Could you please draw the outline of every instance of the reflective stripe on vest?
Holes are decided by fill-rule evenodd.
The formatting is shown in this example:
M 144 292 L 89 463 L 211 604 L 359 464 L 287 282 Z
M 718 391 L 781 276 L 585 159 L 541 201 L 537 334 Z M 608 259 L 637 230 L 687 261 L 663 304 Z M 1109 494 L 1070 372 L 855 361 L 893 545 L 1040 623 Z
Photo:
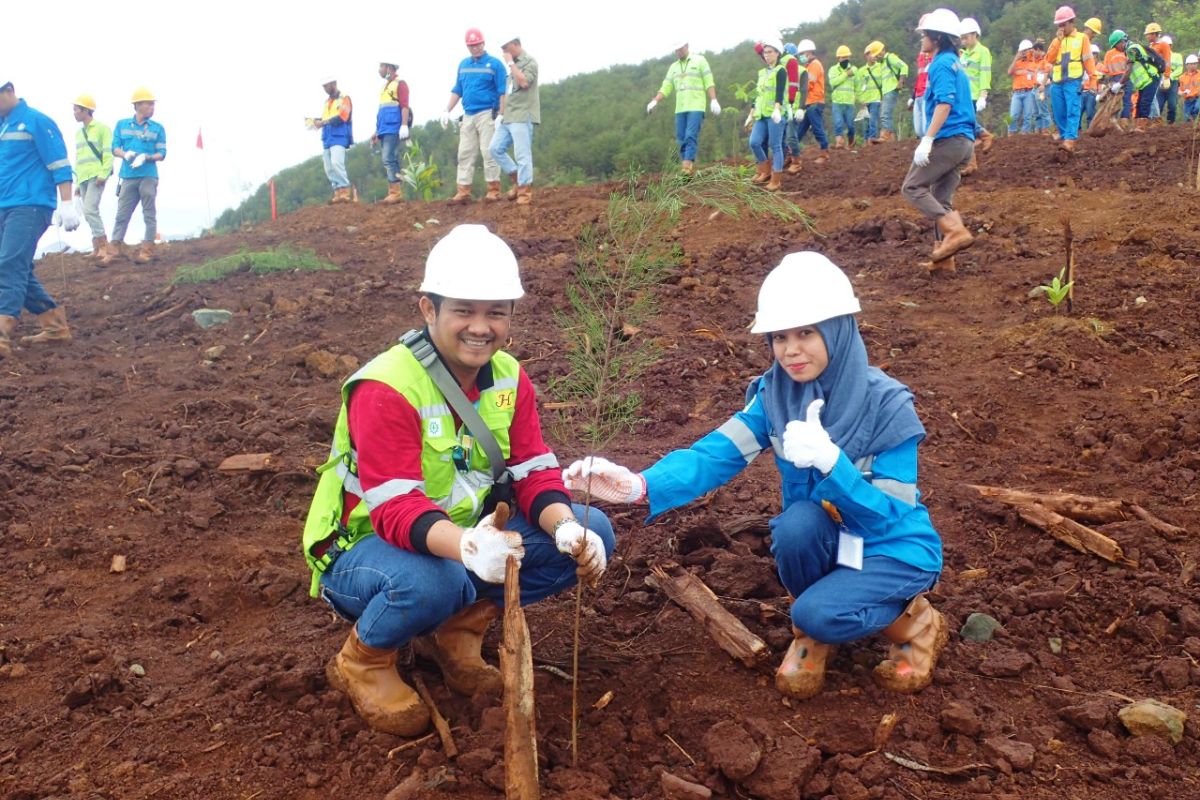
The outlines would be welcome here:
M 1086 37 L 1081 33 L 1077 31 L 1060 40 L 1059 60 L 1054 64 L 1052 72 L 1052 80 L 1056 83 L 1079 78 L 1083 75 L 1083 60 L 1085 55 Z
M 1134 89 L 1139 91 L 1160 77 L 1161 73 L 1153 64 L 1146 50 L 1141 44 L 1132 43 L 1127 46 L 1126 54 L 1132 63 L 1131 78 Z
M 758 118 L 770 117 L 774 111 L 778 73 L 785 68 L 780 63 L 773 68 L 765 67 L 759 70 L 755 107 L 756 113 Z

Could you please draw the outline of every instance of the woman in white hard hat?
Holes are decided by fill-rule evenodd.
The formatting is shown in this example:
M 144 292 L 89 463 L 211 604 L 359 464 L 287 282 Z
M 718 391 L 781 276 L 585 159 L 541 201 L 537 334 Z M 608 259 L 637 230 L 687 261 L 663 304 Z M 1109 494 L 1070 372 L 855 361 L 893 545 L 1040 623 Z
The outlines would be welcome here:
M 776 37 L 765 39 L 761 42 L 761 56 L 765 66 L 758 73 L 754 104 L 745 123 L 750 130 L 749 144 L 757 165 L 756 174 L 751 180 L 756 184 L 763 184 L 768 191 L 780 190 L 784 164 L 784 152 L 783 148 L 785 129 L 784 109 L 786 102 L 787 78 L 786 70 L 781 62 L 783 47 L 781 41 Z
M 890 691 L 915 692 L 930 684 L 936 660 L 947 639 L 945 619 L 922 594 L 934 584 L 942 568 L 942 546 L 917 489 L 917 449 L 926 434 L 914 410 L 912 394 L 906 387 L 870 365 L 854 316 L 861 306 L 843 271 L 818 252 L 789 253 L 762 283 L 752 332 L 766 335 L 776 363 L 748 386 L 746 407 L 689 448 L 671 452 L 640 474 L 598 457 L 574 462 L 563 474 L 567 486 L 613 502 L 648 503 L 652 518 L 726 484 L 764 450 L 773 449 L 782 481 L 783 511 L 771 520 L 772 552 L 783 584 L 795 599 L 791 609 L 794 639 L 776 673 L 776 688 L 789 696 L 808 699 L 822 689 L 830 647 L 881 632 L 893 643 L 887 659 L 874 670 L 877 680 Z
M 936 53 L 929 67 L 926 94 L 927 129 L 914 152 L 912 165 L 902 187 L 903 195 L 927 217 L 936 221 L 936 235 L 940 238 L 931 255 L 930 272 L 954 272 L 952 256 L 973 244 L 973 237 L 963 224 L 961 217 L 951 206 L 963 169 L 972 161 L 976 128 L 976 105 L 970 97 L 971 85 L 959 62 L 958 49 L 960 23 L 953 11 L 939 7 L 921 19 L 922 46 Z

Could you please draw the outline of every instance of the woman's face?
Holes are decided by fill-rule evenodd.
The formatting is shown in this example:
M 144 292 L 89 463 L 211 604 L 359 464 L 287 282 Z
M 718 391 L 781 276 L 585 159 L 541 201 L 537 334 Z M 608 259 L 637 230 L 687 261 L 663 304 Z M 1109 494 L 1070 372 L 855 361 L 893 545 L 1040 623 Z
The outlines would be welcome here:
M 768 46 L 764 46 L 763 51 L 763 57 L 768 66 L 774 66 L 778 61 L 780 53 L 773 48 Z
M 927 33 L 922 33 L 920 47 L 922 52 L 933 52 L 935 48 L 935 43 L 932 37 Z
M 802 383 L 814 380 L 822 374 L 829 364 L 829 356 L 823 337 L 814 326 L 797 328 L 771 333 L 771 344 L 774 357 L 793 380 Z

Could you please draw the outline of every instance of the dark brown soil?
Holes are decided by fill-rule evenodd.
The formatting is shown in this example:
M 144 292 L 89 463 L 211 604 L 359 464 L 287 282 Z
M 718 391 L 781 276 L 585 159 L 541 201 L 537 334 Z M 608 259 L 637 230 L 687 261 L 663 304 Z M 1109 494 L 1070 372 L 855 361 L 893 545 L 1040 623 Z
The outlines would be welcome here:
M 649 564 L 671 558 L 695 570 L 780 656 L 788 641 L 787 601 L 773 573 L 763 527 L 736 522 L 779 510 L 778 478 L 766 457 L 710 498 L 647 527 L 640 512 L 613 508 L 619 551 L 599 591 L 585 596 L 581 655 L 579 768 L 570 768 L 571 684 L 539 669 L 536 701 L 547 798 L 659 798 L 662 770 L 732 798 L 1115 798 L 1200 796 L 1196 720 L 1177 746 L 1127 736 L 1114 714 L 1126 698 L 1156 697 L 1195 717 L 1200 699 L 1200 594 L 1192 577 L 1200 552 L 1200 405 L 1199 197 L 1188 190 L 1190 130 L 1086 142 L 1065 166 L 1046 139 L 1003 139 L 959 190 L 958 206 L 980 238 L 952 278 L 930 280 L 918 265 L 930 248 L 929 226 L 898 195 L 912 145 L 885 145 L 808 164 L 784 185 L 815 217 L 816 231 L 690 214 L 678 230 L 686 262 L 662 290 L 662 314 L 644 331 L 666 350 L 644 382 L 646 426 L 616 441 L 605 455 L 637 468 L 709 431 L 740 406 L 746 382 L 769 364 L 760 339 L 747 333 L 760 280 L 787 250 L 816 247 L 849 271 L 863 300 L 862 328 L 873 360 L 912 387 L 929 436 L 923 451 L 922 493 L 945 540 L 946 570 L 934 599 L 955 630 L 930 688 L 912 699 L 881 692 L 870 678 L 882 641 L 839 648 L 824 695 L 800 704 L 782 700 L 769 679 L 730 660 L 682 610 L 643 583 Z M 418 665 L 453 726 L 462 756 L 448 763 L 435 739 L 386 759 L 399 740 L 367 730 L 322 672 L 347 629 L 308 594 L 297 540 L 313 483 L 311 469 L 327 452 L 340 379 L 417 323 L 414 294 L 428 247 L 454 222 L 483 221 L 511 242 L 521 258 L 529 299 L 520 304 L 513 348 L 540 387 L 565 366 L 556 326 L 581 227 L 605 213 L 606 186 L 539 190 L 533 206 L 318 207 L 236 234 L 162 246 L 157 265 L 96 270 L 82 256 L 49 256 L 38 273 L 69 311 L 76 341 L 46 353 L 23 349 L 0 365 L 0 536 L 7 565 L 0 616 L 0 798 L 380 798 L 409 778 L 393 797 L 491 798 L 503 795 L 503 713 L 448 693 L 436 672 Z M 1130 499 L 1191 533 L 1168 539 L 1139 520 L 1102 526 L 1139 565 L 1126 570 L 1064 547 L 965 486 L 974 482 Z M 339 272 L 233 277 L 215 284 L 167 289 L 174 267 L 239 250 L 289 243 L 313 248 L 342 267 Z M 528 608 L 536 661 L 570 670 L 574 596 Z M 1063 266 L 1063 213 L 1077 236 L 1079 281 L 1070 315 L 1029 294 Z M 949 778 L 900 767 L 875 750 L 875 726 L 889 712 L 901 718 L 885 750 L 940 767 L 991 765 L 973 776 Z M 275 452 L 280 471 L 259 477 L 220 475 L 215 467 L 231 453 Z M 971 644 L 956 633 L 971 612 L 991 613 L 1005 625 L 994 642 Z M 229 325 L 201 332 L 189 312 L 205 305 L 234 311 Z M 561 462 L 584 454 L 545 413 Z M 109 572 L 114 554 L 127 557 L 127 571 Z M 600 711 L 590 706 L 610 689 L 615 699 Z

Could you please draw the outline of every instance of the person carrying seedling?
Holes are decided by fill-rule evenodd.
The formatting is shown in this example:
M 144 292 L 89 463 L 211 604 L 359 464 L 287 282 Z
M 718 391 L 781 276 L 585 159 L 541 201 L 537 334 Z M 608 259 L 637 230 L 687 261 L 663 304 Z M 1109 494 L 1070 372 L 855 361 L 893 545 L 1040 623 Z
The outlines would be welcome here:
M 1086 74 L 1089 78 L 1095 73 L 1095 66 L 1088 37 L 1075 28 L 1076 14 L 1070 6 L 1060 6 L 1054 14 L 1054 23 L 1057 29 L 1056 37 L 1050 44 L 1046 58 L 1051 67 L 1051 106 L 1060 138 L 1060 147 L 1069 154 L 1074 151 L 1079 133 L 1083 79 Z
M 707 60 L 702 54 L 690 54 L 689 45 L 685 39 L 677 42 L 673 49 L 677 60 L 671 64 L 659 90 L 645 107 L 648 115 L 658 104 L 674 92 L 676 96 L 675 131 L 681 158 L 681 171 L 685 174 L 693 174 L 698 151 L 698 142 L 705 111 L 705 100 L 707 96 L 709 113 L 719 117 L 721 113 L 721 106 L 717 99 L 715 82 Z
M 929 685 L 939 655 L 947 641 L 946 621 L 925 596 L 942 569 L 942 544 L 917 489 L 918 448 L 926 433 L 915 411 L 911 391 L 871 365 L 854 315 L 862 310 L 848 277 L 825 256 L 812 251 L 787 254 L 761 285 L 752 333 L 763 334 L 775 360 L 767 372 L 749 382 L 745 407 L 689 448 L 673 451 L 640 473 L 596 456 L 576 461 L 563 472 L 567 488 L 612 502 L 648 503 L 651 520 L 729 482 L 763 451 L 772 450 L 782 483 L 783 508 L 770 522 L 771 549 L 782 583 L 794 599 L 791 609 L 793 639 L 774 677 L 779 692 L 803 700 L 821 692 L 832 647 L 882 632 L 892 645 L 886 659 L 875 669 L 875 679 L 887 690 L 913 694 Z
M 380 144 L 383 165 L 388 186 L 388 194 L 380 201 L 384 204 L 395 204 L 403 201 L 403 186 L 400 175 L 400 149 L 407 144 L 412 120 L 407 83 L 398 77 L 398 64 L 391 61 L 382 61 L 379 65 L 379 76 L 386 81 L 381 92 L 372 144 Z
M 1012 94 L 1010 104 L 1010 120 L 1008 134 L 1032 133 L 1037 111 L 1036 105 L 1037 75 L 1041 59 L 1033 54 L 1033 41 L 1025 39 L 1019 43 L 1016 54 L 1008 70 L 1012 80 Z
M 458 225 L 432 248 L 426 261 L 418 306 L 425 328 L 404 334 L 400 343 L 371 360 L 344 382 L 330 459 L 318 469 L 320 477 L 303 532 L 303 553 L 312 572 L 311 592 L 354 626 L 342 648 L 325 669 L 330 685 L 347 694 L 359 716 L 373 729 L 409 738 L 422 734 L 431 719 L 424 703 L 396 671 L 397 649 L 411 643 L 416 654 L 439 665 L 448 686 L 459 694 L 496 693 L 503 687 L 499 671 L 481 658 L 482 641 L 503 600 L 506 561 L 511 556 L 520 562 L 521 604 L 532 603 L 569 588 L 580 579 L 595 586 L 615 545 L 611 524 L 600 510 L 588 509 L 584 528 L 584 507 L 570 503 L 555 457 L 542 437 L 534 386 L 517 359 L 500 349 L 508 339 L 516 300 L 523 296 L 517 261 L 509 245 L 480 225 Z
M 928 268 L 931 274 L 938 272 L 955 273 L 954 254 L 973 245 L 974 238 L 964 225 L 960 214 L 952 209 L 953 196 L 963 170 L 974 158 L 975 104 L 971 99 L 969 80 L 958 59 L 959 20 L 951 10 L 939 8 L 925 16 L 921 23 L 922 45 L 936 52 L 930 67 L 926 94 L 927 130 L 914 152 L 911 167 L 902 186 L 902 194 L 923 214 L 936 222 L 936 235 L 940 240 L 933 250 Z
M 856 68 L 850 63 L 851 51 L 848 46 L 842 45 L 837 48 L 835 56 L 838 60 L 828 71 L 829 83 L 831 91 L 832 110 L 835 139 L 834 149 L 845 149 L 854 145 L 855 133 L 854 121 L 856 105 Z
M 749 145 L 756 162 L 756 174 L 751 178 L 752 183 L 762 185 L 769 191 L 780 190 L 783 171 L 784 106 L 786 98 L 787 74 L 779 60 L 782 52 L 782 45 L 778 38 L 768 38 L 761 42 L 764 67 L 758 71 L 754 105 L 747 117 L 745 126 L 750 129 Z
M 1189 122 L 1195 120 L 1200 112 L 1200 58 L 1195 54 L 1189 54 L 1185 60 L 1184 70 L 1180 77 L 1179 88 L 1179 97 L 1183 101 L 1184 111 L 1184 121 Z

